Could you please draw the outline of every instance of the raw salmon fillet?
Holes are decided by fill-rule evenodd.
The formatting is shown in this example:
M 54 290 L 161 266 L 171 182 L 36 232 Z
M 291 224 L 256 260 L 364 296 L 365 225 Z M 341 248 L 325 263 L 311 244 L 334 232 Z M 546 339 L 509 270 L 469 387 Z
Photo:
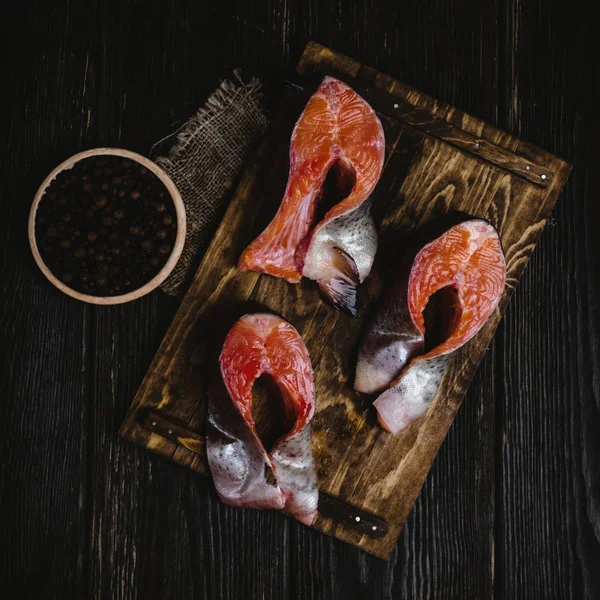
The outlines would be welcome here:
M 316 470 L 310 446 L 310 421 L 314 412 L 315 398 L 312 368 L 308 352 L 298 332 L 286 321 L 272 314 L 261 313 L 244 316 L 232 327 L 224 343 L 219 359 L 220 375 L 209 387 L 209 405 L 207 425 L 207 453 L 209 465 L 218 494 L 225 503 L 241 507 L 284 510 L 305 524 L 311 524 L 317 511 L 318 497 Z M 284 405 L 285 420 L 293 423 L 291 429 L 274 443 L 270 451 L 266 449 L 257 433 L 252 413 L 252 388 L 255 381 L 263 374 L 271 375 L 280 390 Z
M 354 388 L 365 393 L 382 393 L 374 403 L 381 426 L 395 434 L 425 412 L 433 400 L 454 352 L 472 338 L 484 325 L 498 305 L 504 289 L 506 274 L 506 264 L 497 232 L 488 221 L 458 215 L 459 222 L 440 231 L 440 220 L 430 231 L 428 242 L 409 251 L 396 281 L 383 295 L 364 333 L 359 352 Z M 426 328 L 426 314 L 431 317 Z
M 260 271 L 296 283 L 304 276 L 318 282 L 321 292 L 330 303 L 351 313 L 356 314 L 356 287 L 369 275 L 377 248 L 377 234 L 370 210 L 369 198 L 381 175 L 385 149 L 384 133 L 380 121 L 369 104 L 344 83 L 331 77 L 325 77 L 317 91 L 309 100 L 293 131 L 289 150 L 290 166 L 287 186 L 279 210 L 267 228 L 246 248 L 239 260 L 239 269 Z M 329 210 L 320 222 L 315 222 L 317 206 L 322 196 L 325 179 L 332 168 L 337 175 L 338 185 L 348 190 L 347 196 Z

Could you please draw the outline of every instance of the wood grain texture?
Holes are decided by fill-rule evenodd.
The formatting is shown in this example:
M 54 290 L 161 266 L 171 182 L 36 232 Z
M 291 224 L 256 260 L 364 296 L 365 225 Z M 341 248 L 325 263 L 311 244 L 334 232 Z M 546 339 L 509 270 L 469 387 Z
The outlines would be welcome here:
M 580 82 L 575 66 L 584 64 L 593 50 L 588 44 L 591 26 L 578 20 L 560 2 L 551 2 L 542 10 L 526 3 L 510 2 L 505 18 L 506 62 L 511 65 L 505 100 L 505 126 L 536 143 L 552 147 L 575 163 L 574 178 L 544 235 L 503 324 L 501 372 L 503 412 L 499 453 L 501 482 L 498 499 L 501 517 L 498 544 L 501 572 L 497 585 L 498 594 L 536 598 L 598 597 L 600 553 L 598 515 L 598 460 L 593 465 L 588 459 L 599 451 L 598 372 L 597 301 L 589 297 L 599 272 L 591 265 L 598 259 L 600 249 L 582 225 L 596 199 L 586 172 L 598 158 L 589 145 L 600 131 L 598 114 L 590 108 L 594 98 L 598 98 L 598 67 L 592 68 L 586 81 Z M 553 48 L 563 47 L 568 39 L 574 40 L 569 52 L 548 56 Z M 540 98 L 537 87 L 543 72 L 549 92 Z M 537 44 L 523 53 L 524 39 L 536 34 Z M 543 130 L 542 123 L 562 123 L 564 125 Z M 578 93 L 564 94 L 564 90 L 572 86 Z
M 68 157 L 71 149 L 89 145 L 93 132 L 86 119 L 94 109 L 94 86 L 88 76 L 86 56 L 78 51 L 93 30 L 95 3 L 83 1 L 77 7 L 57 6 L 52 21 L 44 23 L 23 5 L 14 7 L 13 17 L 20 25 L 3 33 L 8 58 L 20 44 L 20 36 L 25 36 L 31 43 L 22 61 L 3 62 L 2 126 L 4 176 L 0 184 L 3 217 L 0 221 L 2 244 L 2 375 L 2 420 L 6 433 L 0 442 L 3 457 L 0 498 L 0 529 L 2 533 L 2 583 L 9 595 L 52 598 L 79 597 L 85 593 L 88 513 L 87 492 L 87 432 L 89 425 L 90 350 L 84 343 L 90 316 L 89 308 L 62 295 L 49 285 L 33 261 L 26 234 L 27 214 L 37 187 L 55 164 Z
M 245 175 L 177 315 L 148 372 L 120 432 L 124 436 L 197 471 L 206 472 L 206 462 L 196 449 L 142 427 L 140 415 L 150 410 L 200 433 L 205 402 L 201 384 L 202 368 L 193 357 L 210 345 L 209 355 L 215 356 L 234 319 L 259 307 L 282 315 L 299 330 L 312 358 L 318 402 L 312 425 L 312 443 L 321 491 L 385 520 L 390 527 L 384 537 L 375 537 L 353 527 L 353 519 L 335 518 L 320 509 L 314 527 L 384 558 L 389 556 L 469 384 L 571 168 L 568 164 L 493 127 L 419 93 L 315 42 L 308 45 L 296 69 L 304 77 L 338 74 L 377 108 L 381 104 L 404 106 L 397 119 L 383 118 L 388 158 L 373 203 L 385 196 L 387 212 L 381 221 L 379 263 L 393 260 L 389 253 L 400 233 L 415 229 L 438 215 L 458 210 L 487 218 L 499 230 L 507 260 L 507 286 L 498 309 L 477 337 L 459 351 L 428 413 L 396 437 L 381 430 L 365 400 L 352 389 L 355 354 L 369 301 L 377 296 L 377 265 L 363 295 L 361 318 L 353 321 L 322 302 L 308 279 L 293 287 L 280 279 L 237 271 L 237 260 L 244 247 L 263 227 L 279 205 L 288 170 L 286 150 L 293 125 L 309 93 L 288 90 L 255 164 Z M 487 156 L 459 151 L 461 135 L 439 125 L 456 122 L 488 145 Z M 544 185 L 521 176 L 533 164 L 549 174 Z M 399 181 L 396 162 L 410 163 L 404 178 Z M 406 116 L 418 111 L 418 125 Z
M 2 374 L 3 466 L 0 472 L 1 532 L 0 582 L 21 597 L 236 598 L 464 598 L 515 597 L 597 598 L 600 594 L 599 417 L 600 312 L 598 306 L 600 249 L 595 231 L 599 123 L 595 99 L 600 96 L 594 14 L 572 3 L 480 2 L 476 0 L 429 0 L 391 3 L 338 0 L 291 0 L 203 2 L 46 2 L 26 0 L 2 22 L 2 132 L 5 175 L 0 184 L 2 247 Z M 174 312 L 176 303 L 153 294 L 152 309 L 106 317 L 96 339 L 95 313 L 54 293 L 36 271 L 26 243 L 26 215 L 35 189 L 49 170 L 72 153 L 110 140 L 148 155 L 153 143 L 182 125 L 233 67 L 261 77 L 266 85 L 266 105 L 275 110 L 279 83 L 312 38 L 575 163 L 564 195 L 543 235 L 498 331 L 432 467 L 397 546 L 387 563 L 279 515 L 232 510 L 219 502 L 208 481 L 117 439 L 116 428 Z M 102 378 L 90 366 L 112 364 L 112 344 L 117 352 L 111 376 L 118 399 L 91 396 Z M 100 110 L 110 130 L 96 130 Z M 107 91 L 100 98 L 97 83 L 101 78 Z M 111 332 L 114 318 L 121 333 Z

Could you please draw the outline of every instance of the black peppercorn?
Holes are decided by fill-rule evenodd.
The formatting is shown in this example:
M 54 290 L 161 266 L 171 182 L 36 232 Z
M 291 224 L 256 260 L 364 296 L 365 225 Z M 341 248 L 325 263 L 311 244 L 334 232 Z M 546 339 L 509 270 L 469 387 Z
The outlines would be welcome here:
M 164 185 L 151 171 L 128 159 L 107 156 L 85 159 L 78 162 L 67 172 L 60 173 L 49 185 L 36 213 L 36 236 L 41 255 L 48 268 L 60 279 L 76 290 L 91 294 L 112 295 L 137 289 L 154 277 L 165 264 L 174 244 L 176 231 L 175 208 Z

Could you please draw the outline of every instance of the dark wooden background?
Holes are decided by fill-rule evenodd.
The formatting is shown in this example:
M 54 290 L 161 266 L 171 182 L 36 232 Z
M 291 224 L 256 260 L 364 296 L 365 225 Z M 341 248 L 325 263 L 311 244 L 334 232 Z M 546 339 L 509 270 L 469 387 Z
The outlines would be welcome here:
M 0 539 L 2 589 L 26 598 L 489 598 L 600 598 L 600 252 L 594 207 L 599 201 L 600 143 L 600 78 L 597 24 L 578 2 L 506 0 L 429 0 L 392 2 L 322 0 L 192 1 L 22 0 L 2 20 L 1 146 L 2 336 Z M 97 308 L 75 302 L 55 291 L 36 269 L 27 244 L 26 225 L 31 198 L 47 171 L 77 150 L 113 144 L 149 155 L 153 143 L 178 127 L 201 105 L 212 89 L 237 66 L 265 80 L 268 103 L 274 104 L 282 75 L 296 63 L 308 39 L 314 39 L 520 136 L 574 163 L 574 172 L 428 478 L 391 560 L 386 563 L 277 514 L 235 510 L 221 505 L 209 482 L 119 439 L 119 425 L 178 304 L 159 292 L 126 306 Z

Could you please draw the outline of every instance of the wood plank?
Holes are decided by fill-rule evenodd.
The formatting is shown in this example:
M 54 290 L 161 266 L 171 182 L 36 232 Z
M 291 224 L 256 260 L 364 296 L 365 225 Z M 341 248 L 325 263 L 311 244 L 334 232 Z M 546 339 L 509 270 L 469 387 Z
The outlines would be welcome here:
M 42 20 L 27 4 L 14 5 L 2 35 L 3 47 L 2 122 L 0 126 L 3 142 L 1 152 L 5 175 L 0 182 L 2 258 L 1 300 L 3 320 L 2 335 L 2 420 L 4 433 L 0 442 L 3 459 L 0 498 L 0 529 L 2 536 L 0 578 L 8 596 L 58 598 L 85 596 L 87 555 L 87 465 L 89 416 L 90 356 L 86 344 L 90 313 L 86 306 L 70 299 L 48 284 L 32 259 L 25 228 L 34 192 L 50 170 L 78 148 L 89 146 L 94 134 L 95 106 L 93 43 L 95 36 L 96 2 L 83 1 L 75 6 L 64 4 L 49 5 Z
M 170 414 L 175 421 L 189 422 L 201 414 L 198 404 L 197 370 L 190 363 L 198 345 L 212 344 L 217 349 L 234 319 L 256 306 L 285 316 L 299 329 L 312 357 L 319 403 L 313 425 L 313 445 L 321 490 L 349 504 L 387 520 L 390 532 L 382 539 L 356 530 L 349 521 L 341 521 L 319 514 L 313 526 L 381 557 L 389 555 L 486 348 L 571 167 L 541 150 L 527 145 L 525 165 L 533 163 L 554 174 L 543 187 L 514 174 L 519 154 L 509 164 L 484 160 L 475 153 L 465 153 L 439 135 L 431 135 L 430 130 L 439 132 L 438 121 L 459 121 L 467 130 L 476 131 L 491 144 L 520 149 L 518 141 L 453 108 L 420 120 L 418 127 L 400 118 L 396 128 L 390 120 L 389 155 L 383 180 L 395 177 L 391 165 L 406 127 L 411 130 L 413 158 L 400 154 L 400 162 L 410 165 L 399 189 L 388 189 L 389 210 L 381 222 L 382 247 L 397 239 L 397 228 L 415 228 L 434 217 L 457 209 L 486 217 L 498 228 L 507 256 L 508 282 L 500 306 L 478 336 L 460 351 L 428 413 L 396 438 L 382 431 L 351 386 L 354 350 L 359 342 L 360 320 L 352 321 L 318 300 L 312 282 L 304 281 L 295 287 L 272 278 L 237 272 L 236 265 L 240 251 L 264 226 L 279 203 L 287 172 L 283 158 L 294 121 L 306 96 L 289 90 L 277 123 L 255 166 L 246 174 L 189 291 L 120 431 L 140 444 L 157 433 L 142 433 L 136 413 L 140 407 Z M 419 104 L 418 92 L 401 89 L 391 80 L 363 70 L 360 64 L 314 43 L 308 45 L 298 67 L 300 74 L 325 73 L 330 67 L 351 84 L 366 78 L 391 95 Z M 144 444 L 149 448 L 200 471 L 206 466 L 190 449 L 159 436 L 161 441 Z M 261 177 L 260 165 L 269 169 L 269 177 Z M 368 101 L 371 96 L 366 87 L 363 93 Z M 363 313 L 368 311 L 368 298 L 363 305 Z M 390 257 L 380 251 L 379 260 Z M 289 94 L 297 94 L 296 103 Z
M 503 323 L 502 370 L 499 374 L 505 406 L 501 434 L 498 505 L 501 513 L 497 541 L 499 572 L 497 587 L 498 595 L 535 597 L 590 598 L 600 597 L 600 521 L 597 458 L 600 447 L 598 435 L 600 416 L 596 378 L 600 319 L 591 290 L 599 284 L 596 265 L 600 257 L 600 248 L 593 240 L 593 208 L 598 202 L 591 176 L 599 157 L 595 141 L 600 132 L 600 123 L 596 110 L 598 67 L 591 60 L 594 25 L 574 13 L 565 14 L 560 3 L 551 1 L 542 8 L 524 3 L 508 2 L 504 28 L 507 49 L 503 59 L 510 67 L 503 102 L 506 108 L 505 125 L 525 137 L 572 159 L 576 168 L 563 197 L 553 214 L 553 225 L 545 230 Z M 524 54 L 525 40 L 535 39 L 535 43 Z M 566 95 L 553 90 L 572 90 Z

